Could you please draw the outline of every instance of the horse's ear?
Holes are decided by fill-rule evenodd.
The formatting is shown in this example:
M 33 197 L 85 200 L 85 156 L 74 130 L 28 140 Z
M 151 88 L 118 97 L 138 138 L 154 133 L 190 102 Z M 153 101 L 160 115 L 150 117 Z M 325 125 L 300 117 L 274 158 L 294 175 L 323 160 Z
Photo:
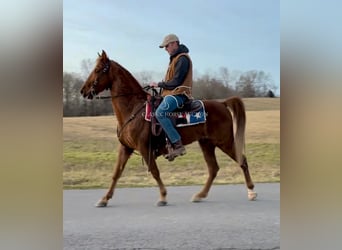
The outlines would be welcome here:
M 101 54 L 102 58 L 107 59 L 107 55 L 105 51 L 103 49 L 102 52 L 102 56 Z

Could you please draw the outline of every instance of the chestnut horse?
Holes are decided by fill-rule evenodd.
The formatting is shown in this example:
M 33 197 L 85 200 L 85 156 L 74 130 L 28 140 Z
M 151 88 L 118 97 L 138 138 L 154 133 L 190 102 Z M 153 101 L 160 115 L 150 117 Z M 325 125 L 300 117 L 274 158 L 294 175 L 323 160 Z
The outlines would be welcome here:
M 156 205 L 163 206 L 167 204 L 167 191 L 161 179 L 156 160 L 156 155 L 151 154 L 150 144 L 151 128 L 151 123 L 145 120 L 143 115 L 144 109 L 149 93 L 144 90 L 133 76 L 123 67 L 116 62 L 108 58 L 106 52 L 102 51 L 97 60 L 95 67 L 92 71 L 81 89 L 81 93 L 84 98 L 92 99 L 99 93 L 106 89 L 110 89 L 112 101 L 112 105 L 118 122 L 118 138 L 121 143 L 119 151 L 118 160 L 114 169 L 111 186 L 103 198 L 99 200 L 96 206 L 103 207 L 107 205 L 108 200 L 112 198 L 116 184 L 121 175 L 130 156 L 134 150 L 139 151 L 148 166 L 149 170 L 159 186 L 160 192 L 160 198 Z M 248 200 L 255 200 L 257 195 L 253 190 L 254 186 L 249 172 L 246 158 L 243 152 L 245 147 L 244 143 L 246 117 L 244 105 L 241 99 L 237 97 L 231 97 L 221 102 L 210 100 L 203 101 L 207 115 L 206 123 L 196 124 L 198 125 L 177 128 L 181 136 L 183 144 L 185 145 L 198 141 L 207 164 L 209 175 L 203 188 L 200 192 L 193 195 L 191 201 L 196 202 L 200 201 L 208 196 L 209 191 L 219 169 L 215 154 L 215 148 L 217 147 L 239 164 L 243 172 L 247 188 Z M 236 123 L 235 134 L 233 127 L 234 122 Z

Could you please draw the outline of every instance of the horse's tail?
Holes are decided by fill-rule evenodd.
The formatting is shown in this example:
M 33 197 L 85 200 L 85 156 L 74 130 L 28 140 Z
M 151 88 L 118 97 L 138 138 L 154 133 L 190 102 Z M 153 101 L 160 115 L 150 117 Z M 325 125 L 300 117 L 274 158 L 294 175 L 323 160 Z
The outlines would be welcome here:
M 245 137 L 246 117 L 245 108 L 244 104 L 241 99 L 242 98 L 236 97 L 232 97 L 223 101 L 224 105 L 230 110 L 233 115 L 234 122 L 236 126 L 234 137 L 235 148 L 236 158 L 237 162 L 241 165 L 243 164 L 243 156 L 245 148 Z

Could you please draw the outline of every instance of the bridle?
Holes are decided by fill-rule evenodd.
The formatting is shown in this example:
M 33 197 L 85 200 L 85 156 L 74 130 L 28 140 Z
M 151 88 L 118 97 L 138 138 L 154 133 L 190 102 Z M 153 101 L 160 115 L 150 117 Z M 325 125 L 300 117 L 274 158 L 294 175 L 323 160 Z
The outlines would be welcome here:
M 98 83 L 98 79 L 104 74 L 108 73 L 110 68 L 110 62 L 108 59 L 104 66 L 102 70 L 96 77 L 90 89 L 90 94 L 95 97 L 97 94 L 95 90 L 95 86 L 96 87 Z

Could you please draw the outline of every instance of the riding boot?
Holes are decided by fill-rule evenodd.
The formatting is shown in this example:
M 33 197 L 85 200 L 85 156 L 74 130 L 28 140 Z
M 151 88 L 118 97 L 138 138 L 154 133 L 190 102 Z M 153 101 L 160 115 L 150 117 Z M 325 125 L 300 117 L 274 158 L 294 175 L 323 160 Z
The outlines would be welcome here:
M 173 146 L 172 149 L 169 150 L 169 154 L 167 156 L 166 154 L 166 159 L 168 159 L 168 161 L 172 161 L 178 156 L 180 156 L 186 154 L 186 150 L 181 141 L 182 140 L 180 140 L 176 142 L 171 146 Z

